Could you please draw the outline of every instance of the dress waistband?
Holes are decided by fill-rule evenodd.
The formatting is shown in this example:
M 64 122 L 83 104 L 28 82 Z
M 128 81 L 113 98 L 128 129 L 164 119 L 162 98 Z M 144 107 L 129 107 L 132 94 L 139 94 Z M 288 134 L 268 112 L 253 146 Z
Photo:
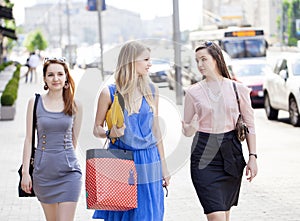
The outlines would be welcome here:
M 138 150 L 142 150 L 156 147 L 156 145 L 150 145 L 146 147 L 148 148 L 140 148 L 132 147 L 126 144 L 119 139 L 117 139 L 114 143 L 110 142 L 109 143 L 109 148 L 120 149 L 130 150 L 134 151 Z
M 203 137 L 207 137 L 211 136 L 212 137 L 221 137 L 232 138 L 235 134 L 235 130 L 231 130 L 233 131 L 229 131 L 224 133 L 210 133 L 198 131 L 195 133 Z
M 59 150 L 68 149 L 73 148 L 72 135 L 71 133 L 57 133 L 55 132 L 51 133 L 47 132 L 49 133 L 43 133 L 39 135 L 38 144 L 37 149 L 44 150 L 54 150 L 52 149 Z
M 212 149 L 218 148 L 222 157 L 224 171 L 233 176 L 236 177 L 242 176 L 243 170 L 246 164 L 243 155 L 241 144 L 238 140 L 235 134 L 234 130 L 228 132 L 219 134 L 212 134 L 198 131 L 195 136 L 197 139 L 197 143 L 199 142 L 207 148 Z M 205 167 L 204 163 L 201 167 Z

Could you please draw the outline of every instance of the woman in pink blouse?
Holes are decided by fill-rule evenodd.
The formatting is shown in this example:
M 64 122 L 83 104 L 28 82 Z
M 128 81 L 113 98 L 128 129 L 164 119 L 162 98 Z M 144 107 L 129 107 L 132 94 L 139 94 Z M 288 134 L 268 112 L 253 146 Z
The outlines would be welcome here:
M 250 182 L 257 175 L 256 148 L 256 141 L 253 110 L 251 106 L 250 95 L 250 90 L 242 84 L 235 82 L 240 100 L 241 113 L 249 130 L 246 139 L 249 152 L 249 159 L 247 165 L 243 156 L 241 143 L 237 138 L 235 134 L 235 126 L 239 115 L 239 111 L 233 84 L 226 66 L 220 47 L 214 43 L 209 41 L 203 43 L 196 48 L 196 60 L 199 71 L 205 76 L 205 79 L 191 86 L 186 92 L 184 108 L 184 119 L 182 123 L 184 136 L 194 136 L 191 153 L 191 177 L 196 191 L 208 221 L 229 221 L 230 210 L 232 206 L 237 206 L 243 172 L 245 165 L 247 178 Z

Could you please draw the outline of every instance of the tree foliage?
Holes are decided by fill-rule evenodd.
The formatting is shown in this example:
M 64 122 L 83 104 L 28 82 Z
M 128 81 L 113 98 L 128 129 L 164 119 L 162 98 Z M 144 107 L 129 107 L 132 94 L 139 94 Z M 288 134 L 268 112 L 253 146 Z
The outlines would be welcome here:
M 9 1 L 11 0 L 4 0 L 5 6 L 8 7 L 13 8 L 14 4 Z
M 41 31 L 40 30 L 36 30 L 36 31 L 29 33 L 24 42 L 24 45 L 28 51 L 32 52 L 38 50 L 45 50 L 48 46 L 48 44 Z
M 300 19 L 300 0 L 284 0 L 283 3 L 282 19 L 283 25 L 283 29 L 282 31 L 286 34 L 288 39 L 287 43 L 289 46 L 293 46 L 297 45 L 297 41 L 300 40 L 300 33 L 297 33 L 296 24 L 296 20 L 299 19 Z
M 291 12 L 291 18 L 289 32 L 289 37 L 290 35 L 289 41 L 289 45 L 297 45 L 297 41 L 300 40 L 300 35 L 299 31 L 297 34 L 296 20 L 300 19 L 300 0 L 293 0 L 291 7 L 290 6 Z

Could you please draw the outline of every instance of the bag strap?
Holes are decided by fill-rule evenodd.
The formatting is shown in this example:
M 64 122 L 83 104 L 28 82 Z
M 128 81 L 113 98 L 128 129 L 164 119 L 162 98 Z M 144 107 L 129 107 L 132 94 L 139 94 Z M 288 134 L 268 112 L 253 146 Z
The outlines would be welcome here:
M 110 85 L 107 87 L 109 87 L 110 95 L 112 103 L 114 102 L 114 97 L 115 95 L 118 96 L 119 103 L 121 107 L 123 112 L 124 112 L 125 106 L 125 102 L 123 97 L 119 91 L 117 89 L 115 84 Z
M 233 83 L 233 87 L 236 95 L 236 98 L 238 105 L 239 112 L 241 113 L 240 106 L 240 102 L 238 94 L 236 85 L 234 81 L 231 83 Z
M 120 92 L 116 90 L 116 92 L 115 92 L 118 97 L 118 100 L 120 105 L 123 112 L 124 113 L 125 106 L 125 102 L 123 97 L 120 93 Z
M 36 93 L 35 95 L 35 99 L 33 111 L 33 115 L 32 128 L 32 143 L 31 154 L 31 158 L 34 158 L 35 146 L 35 132 L 37 119 L 36 114 L 36 112 L 37 104 L 40 96 L 41 95 Z

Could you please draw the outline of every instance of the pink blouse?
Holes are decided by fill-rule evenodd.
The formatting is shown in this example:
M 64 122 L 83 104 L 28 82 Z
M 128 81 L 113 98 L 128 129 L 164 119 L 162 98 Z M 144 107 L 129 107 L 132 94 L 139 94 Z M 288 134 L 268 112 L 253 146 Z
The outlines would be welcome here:
M 209 93 L 205 82 L 201 81 L 189 87 L 186 92 L 184 107 L 184 123 L 190 124 L 193 117 L 196 113 L 198 115 L 199 123 L 198 131 L 209 133 L 225 133 L 234 130 L 239 114 L 238 106 L 235 93 L 231 79 L 224 78 L 221 89 L 221 96 L 213 99 L 211 94 Z M 250 89 L 241 83 L 235 82 L 236 84 L 240 100 L 241 113 L 245 122 L 246 123 L 251 134 L 255 134 L 254 116 L 254 112 L 251 106 L 250 93 Z

